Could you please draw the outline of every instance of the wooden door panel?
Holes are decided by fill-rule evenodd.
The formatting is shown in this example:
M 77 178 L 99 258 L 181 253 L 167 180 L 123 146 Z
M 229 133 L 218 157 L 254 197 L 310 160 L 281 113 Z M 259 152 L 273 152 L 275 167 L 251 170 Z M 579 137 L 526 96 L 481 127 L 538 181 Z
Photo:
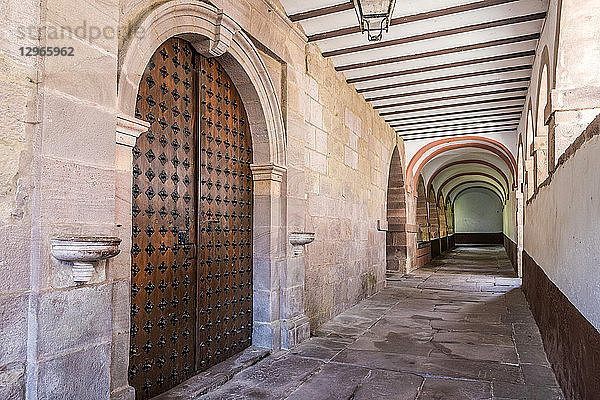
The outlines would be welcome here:
M 212 59 L 202 58 L 200 72 L 200 189 L 198 229 L 199 235 L 198 280 L 198 341 L 197 364 L 201 370 L 225 359 L 250 345 L 252 332 L 252 178 L 250 168 L 252 157 L 251 139 L 246 114 L 240 97 L 231 80 L 219 63 Z
M 197 164 L 198 80 L 197 65 L 199 56 L 185 40 L 173 38 L 162 44 L 149 62 L 140 83 L 136 107 L 136 117 L 150 122 L 149 131 L 139 137 L 133 150 L 133 167 L 132 208 L 133 212 L 131 341 L 129 378 L 138 399 L 145 399 L 163 392 L 195 374 L 196 312 L 196 263 L 195 254 L 197 207 Z

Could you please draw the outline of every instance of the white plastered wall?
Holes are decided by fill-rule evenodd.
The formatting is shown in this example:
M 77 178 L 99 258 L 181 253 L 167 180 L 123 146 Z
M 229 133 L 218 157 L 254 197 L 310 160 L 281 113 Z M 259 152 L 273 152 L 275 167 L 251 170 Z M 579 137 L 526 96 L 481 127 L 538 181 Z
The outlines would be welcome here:
M 575 155 L 556 170 L 550 185 L 541 188 L 533 202 L 527 206 L 525 216 L 524 247 L 527 252 L 566 296 L 595 327 L 600 330 L 600 232 L 598 224 L 600 220 L 600 208 L 598 204 L 600 197 L 600 158 L 600 137 L 596 136 L 580 148 Z
M 479 189 L 473 188 L 458 196 L 454 204 L 455 216 L 455 233 L 493 233 L 502 231 L 502 205 L 498 197 L 489 191 L 484 189 Z
M 551 175 L 550 182 L 538 188 L 532 199 L 525 205 L 524 238 L 524 250 L 569 300 L 596 328 L 600 330 L 600 244 L 598 231 L 600 188 L 597 183 L 600 177 L 598 157 L 600 146 L 597 136 L 585 144 Z M 545 111 L 549 122 L 554 124 L 554 132 L 556 139 L 554 160 L 555 164 L 565 150 L 583 131 L 599 112 L 600 98 L 600 76 L 597 72 L 597 66 L 600 61 L 600 41 L 592 39 L 600 34 L 600 27 L 596 22 L 600 12 L 600 3 L 594 0 L 583 0 L 576 2 L 562 1 L 559 30 L 557 35 L 558 0 L 551 0 L 539 42 L 533 66 L 531 82 L 518 130 L 519 135 L 526 136 L 528 106 L 530 102 L 532 114 L 537 115 L 539 76 L 542 66 L 542 52 L 546 46 L 548 50 L 552 107 Z M 527 165 L 532 166 L 529 142 L 524 144 Z M 534 173 L 530 167 L 529 174 Z

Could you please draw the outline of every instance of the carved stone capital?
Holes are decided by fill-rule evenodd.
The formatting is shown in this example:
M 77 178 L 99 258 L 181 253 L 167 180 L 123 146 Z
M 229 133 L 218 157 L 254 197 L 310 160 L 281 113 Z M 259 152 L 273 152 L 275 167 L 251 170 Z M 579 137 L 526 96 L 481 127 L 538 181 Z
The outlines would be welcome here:
M 272 181 L 281 182 L 284 174 L 286 172 L 286 168 L 282 166 L 274 164 L 251 164 L 250 166 L 253 176 L 253 182 L 262 181 Z
M 147 131 L 150 125 L 148 122 L 132 117 L 121 114 L 117 115 L 116 143 L 122 145 L 129 147 L 134 147 L 137 139 L 141 134 Z

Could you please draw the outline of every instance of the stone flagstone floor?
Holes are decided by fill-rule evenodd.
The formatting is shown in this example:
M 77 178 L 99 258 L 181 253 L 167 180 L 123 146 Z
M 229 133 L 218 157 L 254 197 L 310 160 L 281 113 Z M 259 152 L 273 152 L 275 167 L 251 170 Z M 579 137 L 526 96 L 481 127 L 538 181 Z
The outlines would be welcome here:
M 543 349 L 539 332 L 520 288 L 521 281 L 515 275 L 502 247 L 459 247 L 425 267 L 403 276 L 390 276 L 384 290 L 358 304 L 319 328 L 316 335 L 290 352 L 280 352 L 250 363 L 199 398 L 204 400 L 219 399 L 298 399 L 304 400 L 341 399 L 363 400 L 370 399 L 458 399 L 529 399 L 550 400 L 563 398 Z

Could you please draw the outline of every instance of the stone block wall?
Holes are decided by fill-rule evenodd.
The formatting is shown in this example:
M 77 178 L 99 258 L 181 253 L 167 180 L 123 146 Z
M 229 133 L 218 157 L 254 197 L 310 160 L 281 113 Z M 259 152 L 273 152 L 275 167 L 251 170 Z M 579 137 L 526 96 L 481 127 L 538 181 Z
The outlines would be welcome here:
M 126 39 L 142 20 L 166 1 L 144 0 L 114 2 L 67 0 L 37 2 L 8 0 L 0 30 L 5 36 L 0 46 L 0 92 L 5 112 L 0 115 L 4 128 L 0 133 L 0 308 L 0 398 L 51 398 L 132 398 L 126 375 L 129 343 L 130 252 L 131 242 L 131 148 L 135 142 L 135 133 L 145 129 L 117 110 L 118 73 L 123 62 Z M 401 159 L 404 154 L 403 143 L 345 79 L 283 14 L 281 5 L 261 0 L 221 0 L 212 2 L 237 23 L 256 45 L 273 84 L 285 125 L 285 165 L 280 166 L 277 184 L 266 189 L 283 193 L 276 204 L 278 234 L 264 251 L 266 257 L 277 251 L 269 278 L 274 284 L 276 295 L 270 307 L 281 319 L 304 310 L 314 328 L 384 286 L 386 262 L 386 238 L 376 222 L 386 220 L 386 193 L 392 148 L 397 145 Z M 99 264 L 90 283 L 80 288 L 74 285 L 69 266 L 50 257 L 50 238 L 60 234 L 116 235 L 123 239 L 118 257 Z M 74 57 L 22 57 L 18 49 L 22 46 L 73 46 Z M 291 232 L 315 232 L 315 238 L 301 258 L 293 255 L 288 237 Z M 49 34 L 63 28 L 86 28 L 84 37 L 66 35 L 57 39 Z M 288 322 L 298 327 L 294 334 L 300 337 L 307 326 L 300 320 Z M 299 309 L 280 310 L 280 298 Z M 293 346 L 294 338 L 284 338 L 280 340 Z M 245 104 L 250 110 L 257 104 Z
M 34 57 L 21 57 L 18 47 L 38 45 L 38 39 L 24 36 L 18 28 L 31 27 L 35 33 L 39 25 L 40 14 L 35 1 L 9 1 L 2 5 L 3 20 L 0 24 L 0 97 L 2 111 L 0 115 L 0 218 L 0 303 L 0 398 L 21 398 L 24 394 L 28 346 L 27 336 L 29 317 L 28 310 L 30 302 L 35 302 L 30 290 L 31 260 L 37 256 L 32 251 L 35 245 L 31 241 L 33 212 L 32 208 L 34 177 L 32 165 L 35 133 L 39 119 L 38 108 L 38 76 L 39 61 Z
M 2 5 L 4 18 L 0 24 L 3 38 L 0 50 L 0 96 L 3 100 L 0 118 L 4 128 L 0 134 L 0 274 L 0 321 L 0 398 L 18 399 L 26 395 L 30 398 L 108 398 L 110 391 L 112 308 L 113 289 L 110 264 L 100 263 L 89 287 L 75 287 L 69 267 L 50 257 L 50 238 L 59 234 L 110 235 L 115 234 L 115 125 L 118 5 L 95 1 L 77 2 L 57 0 L 41 2 L 11 1 Z M 21 55 L 20 47 L 73 47 L 73 57 L 34 57 Z M 96 37 L 92 30 L 106 28 L 109 35 Z M 73 374 L 80 366 L 91 372 L 83 374 Z
M 307 126 L 305 165 L 307 207 L 306 216 L 306 229 L 315 232 L 315 241 L 307 250 L 306 278 L 307 314 L 311 320 L 311 330 L 335 315 L 383 287 L 386 267 L 385 232 L 377 231 L 377 220 L 386 220 L 386 195 L 389 166 L 395 142 L 394 133 L 354 89 L 345 83 L 343 75 L 335 72 L 331 62 L 321 56 L 316 46 L 311 45 L 307 47 L 306 106 L 304 114 Z M 399 142 L 399 153 L 404 154 L 403 145 Z

